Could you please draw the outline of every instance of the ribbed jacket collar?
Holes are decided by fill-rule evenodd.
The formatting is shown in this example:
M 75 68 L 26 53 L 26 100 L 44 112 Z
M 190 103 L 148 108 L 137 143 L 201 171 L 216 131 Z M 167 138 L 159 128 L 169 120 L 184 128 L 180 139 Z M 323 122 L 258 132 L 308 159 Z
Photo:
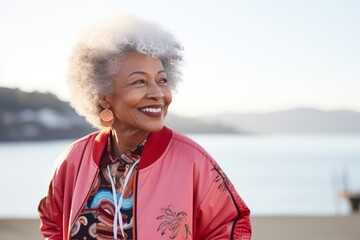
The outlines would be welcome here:
M 168 145 L 171 139 L 173 134 L 171 130 L 164 125 L 163 129 L 158 132 L 151 133 L 148 138 L 142 153 L 141 160 L 138 169 L 143 169 L 155 162 L 164 152 Z M 102 154 L 106 146 L 108 137 L 110 133 L 110 129 L 106 129 L 99 132 L 95 139 L 93 151 L 93 158 L 96 164 L 99 166 Z

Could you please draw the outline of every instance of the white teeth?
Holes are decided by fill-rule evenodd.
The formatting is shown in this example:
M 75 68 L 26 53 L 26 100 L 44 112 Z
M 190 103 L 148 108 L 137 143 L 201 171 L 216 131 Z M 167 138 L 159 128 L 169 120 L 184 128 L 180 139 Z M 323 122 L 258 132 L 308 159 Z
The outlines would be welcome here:
M 146 112 L 151 112 L 156 113 L 161 112 L 161 108 L 142 108 L 141 111 Z

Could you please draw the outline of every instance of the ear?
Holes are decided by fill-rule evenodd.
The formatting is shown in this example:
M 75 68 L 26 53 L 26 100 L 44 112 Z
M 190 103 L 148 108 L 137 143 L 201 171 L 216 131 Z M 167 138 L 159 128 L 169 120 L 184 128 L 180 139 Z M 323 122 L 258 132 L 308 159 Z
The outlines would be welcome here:
M 101 99 L 100 97 L 99 104 L 100 106 L 105 109 L 110 108 L 110 104 L 107 97 L 102 97 Z

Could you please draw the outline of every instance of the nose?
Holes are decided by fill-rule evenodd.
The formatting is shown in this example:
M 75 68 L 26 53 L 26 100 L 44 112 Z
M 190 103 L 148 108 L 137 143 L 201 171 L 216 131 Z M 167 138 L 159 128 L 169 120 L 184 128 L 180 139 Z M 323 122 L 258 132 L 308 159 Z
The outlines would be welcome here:
M 156 84 L 151 84 L 148 89 L 147 97 L 150 98 L 156 99 L 160 99 L 164 97 L 164 95 L 161 88 L 155 83 Z

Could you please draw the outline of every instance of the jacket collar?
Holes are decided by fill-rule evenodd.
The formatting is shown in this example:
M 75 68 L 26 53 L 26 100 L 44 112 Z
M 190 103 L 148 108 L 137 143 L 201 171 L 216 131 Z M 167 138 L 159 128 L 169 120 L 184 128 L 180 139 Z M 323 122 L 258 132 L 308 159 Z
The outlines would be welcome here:
M 162 130 L 150 134 L 147 140 L 141 156 L 141 160 L 138 168 L 141 169 L 145 168 L 149 166 L 157 160 L 163 154 L 167 147 L 173 135 L 172 130 L 164 126 Z M 110 129 L 107 128 L 99 132 L 95 138 L 93 152 L 93 158 L 98 167 L 100 164 L 101 157 L 106 146 L 108 137 L 110 133 Z

